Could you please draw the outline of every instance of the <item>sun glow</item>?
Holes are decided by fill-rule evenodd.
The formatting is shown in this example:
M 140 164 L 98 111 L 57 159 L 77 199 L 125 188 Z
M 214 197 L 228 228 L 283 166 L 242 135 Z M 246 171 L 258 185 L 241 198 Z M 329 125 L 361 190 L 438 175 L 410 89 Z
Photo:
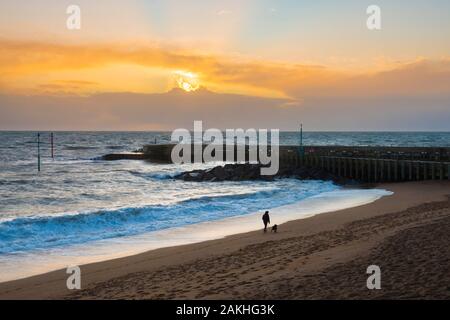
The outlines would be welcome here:
M 173 74 L 175 74 L 175 79 L 178 86 L 180 88 L 187 92 L 192 92 L 197 90 L 200 86 L 199 80 L 197 75 L 193 73 L 189 72 L 181 71 L 177 71 Z

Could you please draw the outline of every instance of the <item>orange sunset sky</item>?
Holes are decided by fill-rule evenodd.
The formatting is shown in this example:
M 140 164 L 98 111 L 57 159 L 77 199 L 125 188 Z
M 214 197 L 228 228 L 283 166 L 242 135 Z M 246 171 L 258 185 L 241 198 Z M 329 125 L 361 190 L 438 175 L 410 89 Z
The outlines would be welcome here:
M 140 0 L 59 1 L 43 0 L 20 1 L 3 0 L 0 4 L 0 130 L 171 130 L 178 127 L 191 127 L 193 120 L 204 120 L 209 127 L 261 127 L 295 130 L 301 121 L 311 130 L 450 130 L 450 3 L 446 1 L 332 1 L 292 1 L 284 0 L 210 1 Z M 368 31 L 366 8 L 373 3 L 381 7 L 382 30 Z M 66 8 L 75 3 L 81 8 L 81 30 L 68 30 Z

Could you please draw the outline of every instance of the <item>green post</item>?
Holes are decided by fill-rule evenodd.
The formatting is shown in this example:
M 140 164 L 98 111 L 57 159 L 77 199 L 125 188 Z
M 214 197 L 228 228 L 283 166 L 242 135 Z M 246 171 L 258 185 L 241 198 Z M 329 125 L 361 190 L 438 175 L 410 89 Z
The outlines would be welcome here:
M 38 156 L 38 172 L 42 171 L 41 170 L 41 164 L 40 147 L 40 133 L 38 133 L 37 136 L 37 140 Z
M 303 141 L 303 126 L 301 123 L 300 128 L 300 140 L 299 151 L 299 155 L 302 160 L 303 163 L 304 154 Z
M 51 156 L 53 160 L 54 158 L 54 138 L 53 131 L 50 136 L 51 144 Z

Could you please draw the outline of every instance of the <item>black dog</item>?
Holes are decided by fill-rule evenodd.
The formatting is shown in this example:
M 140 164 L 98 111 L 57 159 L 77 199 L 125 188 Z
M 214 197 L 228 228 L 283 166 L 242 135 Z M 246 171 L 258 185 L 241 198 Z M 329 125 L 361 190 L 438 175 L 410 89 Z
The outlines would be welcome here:
M 271 232 L 277 233 L 277 228 L 278 228 L 277 224 L 276 224 L 272 226 Z

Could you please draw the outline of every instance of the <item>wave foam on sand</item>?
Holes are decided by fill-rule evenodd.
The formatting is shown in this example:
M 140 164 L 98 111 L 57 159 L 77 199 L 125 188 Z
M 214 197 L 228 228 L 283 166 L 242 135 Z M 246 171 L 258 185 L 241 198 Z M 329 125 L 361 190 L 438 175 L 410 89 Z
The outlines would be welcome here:
M 211 221 L 147 233 L 142 235 L 97 241 L 84 245 L 78 245 L 67 248 L 59 248 L 44 252 L 21 254 L 12 255 L 0 262 L 0 282 L 9 281 L 64 268 L 73 265 L 79 265 L 96 262 L 133 255 L 150 250 L 180 245 L 190 244 L 210 240 L 219 239 L 234 234 L 243 233 L 262 229 L 261 212 L 232 217 L 215 221 Z M 319 194 L 305 199 L 296 203 L 275 208 L 270 211 L 272 224 L 280 224 L 293 220 L 307 218 L 319 214 L 359 206 L 373 202 L 384 196 L 391 195 L 392 192 L 381 189 L 344 189 Z

